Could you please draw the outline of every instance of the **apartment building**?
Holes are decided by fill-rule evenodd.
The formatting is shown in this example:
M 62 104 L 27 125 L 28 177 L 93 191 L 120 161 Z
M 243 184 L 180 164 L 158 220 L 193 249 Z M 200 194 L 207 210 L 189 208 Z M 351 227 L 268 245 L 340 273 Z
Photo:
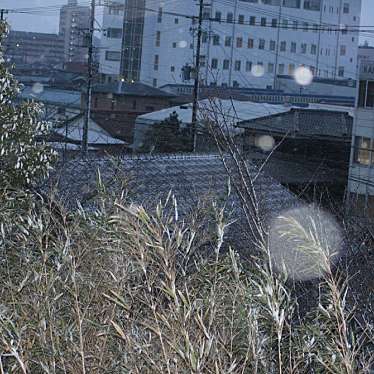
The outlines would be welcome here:
M 64 63 L 83 63 L 87 62 L 87 48 L 83 48 L 85 44 L 85 36 L 89 28 L 90 10 L 89 6 L 78 5 L 77 0 L 68 0 L 67 4 L 61 7 L 60 11 L 59 34 L 64 38 Z
M 56 34 L 16 31 L 12 30 L 9 34 L 4 43 L 5 51 L 5 56 L 8 62 L 16 64 L 17 67 L 36 65 L 39 67 L 60 67 L 63 60 L 64 52 L 64 43 L 63 38 Z
M 351 157 L 348 187 L 350 202 L 360 215 L 365 215 L 374 216 L 374 60 L 364 59 L 360 65 L 360 80 L 357 99 L 353 129 Z
M 297 67 L 301 65 L 308 67 L 318 77 L 332 79 L 356 79 L 358 36 L 356 25 L 360 23 L 361 0 L 213 0 L 204 9 L 204 13 L 201 62 L 202 79 L 206 84 L 235 87 L 246 87 L 269 88 L 275 86 L 275 76 L 280 75 L 292 75 Z M 119 76 L 129 80 L 138 80 L 157 87 L 172 83 L 192 83 L 183 79 L 182 69 L 186 64 L 193 67 L 196 48 L 197 17 L 198 8 L 195 3 L 181 0 L 159 2 L 152 0 L 128 0 L 122 3 L 122 9 L 115 11 L 115 7 L 109 6 L 104 17 L 104 23 L 122 30 L 122 36 L 117 29 L 113 34 L 107 32 L 103 39 L 108 48 L 103 51 L 101 72 L 105 75 Z

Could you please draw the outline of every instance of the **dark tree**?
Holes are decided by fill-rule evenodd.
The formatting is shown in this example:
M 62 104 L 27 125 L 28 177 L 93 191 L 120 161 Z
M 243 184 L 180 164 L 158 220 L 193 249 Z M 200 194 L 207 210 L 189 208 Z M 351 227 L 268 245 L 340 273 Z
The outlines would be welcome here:
M 178 114 L 174 111 L 169 117 L 159 123 L 155 124 L 147 133 L 144 145 L 144 150 L 160 153 L 190 152 L 192 149 L 192 142 L 190 130 L 189 126 L 183 126 L 182 122 L 178 119 Z

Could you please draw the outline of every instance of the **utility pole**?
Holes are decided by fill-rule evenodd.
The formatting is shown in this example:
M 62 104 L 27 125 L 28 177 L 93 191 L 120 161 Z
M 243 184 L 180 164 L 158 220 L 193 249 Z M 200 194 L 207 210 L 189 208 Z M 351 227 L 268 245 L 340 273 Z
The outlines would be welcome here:
M 199 0 L 199 11 L 198 24 L 197 43 L 197 47 L 195 65 L 195 77 L 193 93 L 193 97 L 192 120 L 192 125 L 193 147 L 193 152 L 197 151 L 196 150 L 197 140 L 197 122 L 198 100 L 199 89 L 200 77 L 200 62 L 201 44 L 202 32 L 203 10 L 204 5 L 203 0 Z
M 82 151 L 83 157 L 87 157 L 88 153 L 88 129 L 91 113 L 92 91 L 93 69 L 93 36 L 94 32 L 95 10 L 95 0 L 91 0 L 91 10 L 89 31 L 89 35 L 87 39 L 88 43 L 88 75 L 87 79 L 86 100 L 85 115 L 84 120 L 82 142 Z
M 8 12 L 9 11 L 5 9 L 1 9 L 0 12 L 1 21 L 4 21 L 4 14 L 7 14 Z

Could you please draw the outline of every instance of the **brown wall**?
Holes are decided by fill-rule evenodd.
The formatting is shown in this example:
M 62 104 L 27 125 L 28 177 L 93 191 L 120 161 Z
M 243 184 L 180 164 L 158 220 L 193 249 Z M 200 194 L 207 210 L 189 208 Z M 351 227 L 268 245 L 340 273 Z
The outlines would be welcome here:
M 114 136 L 119 138 L 127 142 L 132 143 L 133 139 L 133 132 L 136 118 L 140 115 L 160 110 L 169 107 L 173 105 L 170 98 L 160 97 L 128 96 L 104 93 L 93 93 L 92 98 L 92 117 L 99 122 L 99 124 Z M 82 99 L 81 103 L 83 109 L 85 106 L 85 95 L 82 95 Z

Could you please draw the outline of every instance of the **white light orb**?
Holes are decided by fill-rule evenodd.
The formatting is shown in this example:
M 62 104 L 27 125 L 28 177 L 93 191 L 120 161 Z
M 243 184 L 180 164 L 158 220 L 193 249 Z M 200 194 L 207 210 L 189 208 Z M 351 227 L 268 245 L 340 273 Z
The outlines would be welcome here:
M 265 152 L 269 152 L 270 151 L 274 148 L 275 144 L 275 140 L 272 136 L 268 135 L 262 135 L 255 138 L 255 145 Z
M 265 74 L 265 70 L 263 66 L 264 65 L 262 65 L 257 64 L 252 66 L 251 72 L 254 77 L 261 77 Z
M 186 48 L 188 44 L 187 41 L 183 40 L 178 42 L 178 47 L 181 48 Z
M 44 85 L 38 82 L 36 83 L 34 83 L 32 87 L 32 92 L 35 94 L 41 94 L 44 90 Z
M 317 279 L 323 277 L 336 262 L 340 257 L 343 247 L 343 238 L 342 231 L 339 224 L 333 216 L 313 205 L 311 206 L 304 206 L 288 210 L 282 213 L 271 222 L 269 233 L 269 250 L 273 267 L 278 272 L 285 272 L 289 278 L 296 280 L 303 281 Z
M 299 85 L 306 86 L 311 84 L 313 80 L 313 74 L 311 70 L 307 67 L 300 66 L 302 67 L 299 67 L 295 70 L 294 75 L 295 80 Z

